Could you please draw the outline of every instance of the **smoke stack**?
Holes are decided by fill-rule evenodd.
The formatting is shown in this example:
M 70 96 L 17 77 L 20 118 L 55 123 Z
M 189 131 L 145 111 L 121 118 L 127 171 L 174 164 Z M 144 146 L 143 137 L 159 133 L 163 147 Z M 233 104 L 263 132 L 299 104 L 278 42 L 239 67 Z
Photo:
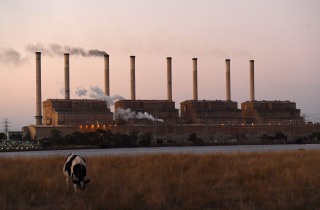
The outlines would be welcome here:
M 230 78 L 230 59 L 226 59 L 226 99 L 227 101 L 231 101 L 231 89 L 230 85 L 231 87 Z
M 197 88 L 198 90 L 197 79 L 197 58 L 193 58 L 192 61 L 193 59 L 193 100 L 198 100 L 198 92 Z
M 36 125 L 42 125 L 42 118 L 41 97 L 41 52 L 37 52 L 35 53 L 36 55 L 36 115 L 35 117 L 36 121 Z
M 69 68 L 69 53 L 65 53 L 64 55 L 65 69 L 65 99 L 68 100 L 70 99 L 70 83 Z
M 135 91 L 135 56 L 130 56 L 131 70 L 131 100 L 136 100 Z
M 110 92 L 109 79 L 109 55 L 107 54 L 104 55 L 105 67 L 105 95 L 110 96 Z
M 172 59 L 171 57 L 167 57 L 167 100 L 172 101 Z
M 250 101 L 255 101 L 255 97 L 254 84 L 254 60 L 250 60 Z

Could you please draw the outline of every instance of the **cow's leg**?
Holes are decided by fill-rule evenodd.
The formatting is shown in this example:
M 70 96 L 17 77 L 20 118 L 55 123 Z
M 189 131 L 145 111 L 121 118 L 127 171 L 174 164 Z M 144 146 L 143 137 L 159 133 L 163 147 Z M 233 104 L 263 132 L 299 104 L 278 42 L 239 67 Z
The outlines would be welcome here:
M 76 193 L 78 193 L 77 189 L 77 185 L 75 183 L 74 185 L 74 189 Z

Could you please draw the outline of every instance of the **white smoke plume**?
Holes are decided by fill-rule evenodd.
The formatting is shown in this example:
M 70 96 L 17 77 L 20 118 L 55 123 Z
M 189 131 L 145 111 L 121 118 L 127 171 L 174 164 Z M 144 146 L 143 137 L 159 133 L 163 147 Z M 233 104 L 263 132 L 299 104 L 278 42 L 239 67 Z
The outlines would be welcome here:
M 131 119 L 147 119 L 153 121 L 164 122 L 164 120 L 163 119 L 159 119 L 154 117 L 146 112 L 143 113 L 141 112 L 136 113 L 135 111 L 131 111 L 131 110 L 129 107 L 128 109 L 118 108 L 115 112 L 115 118 L 118 119 L 122 119 L 126 121 L 127 121 Z
M 42 53 L 43 55 L 48 56 L 61 56 L 65 54 L 63 53 L 68 53 L 71 55 L 76 55 L 86 57 L 98 57 L 103 56 L 108 54 L 104 51 L 103 51 L 96 49 L 91 49 L 87 50 L 83 48 L 79 47 L 64 46 L 57 44 L 51 44 L 47 46 L 45 46 L 40 43 L 36 43 L 38 44 L 29 44 L 24 48 L 29 52 L 34 53 L 38 51 Z
M 0 63 L 2 63 L 6 65 L 11 64 L 16 65 L 20 65 L 24 64 L 29 60 L 26 58 L 22 57 L 20 53 L 17 51 L 13 49 L 0 49 Z
M 87 96 L 87 93 L 89 93 L 89 97 L 94 99 L 98 99 L 106 101 L 109 105 L 113 105 L 115 100 L 121 100 L 125 99 L 125 98 L 117 94 L 112 96 L 108 96 L 104 94 L 103 90 L 97 86 L 91 86 L 89 91 L 86 89 L 82 87 L 77 87 L 76 91 L 76 95 L 80 97 Z
M 108 104 L 113 105 L 115 100 L 122 100 L 125 98 L 117 94 L 112 96 L 109 96 L 105 95 L 101 88 L 100 88 L 97 86 L 91 86 L 90 88 L 92 92 L 89 95 L 91 98 L 104 100 L 108 102 Z
M 106 96 L 103 91 L 102 89 L 97 86 L 91 86 L 90 88 L 93 93 L 90 94 L 90 97 L 94 98 L 98 98 L 100 99 L 104 97 L 105 96 Z
M 129 119 L 134 119 L 136 114 L 135 113 L 133 110 L 132 112 L 130 108 L 129 108 L 125 110 L 121 108 L 118 108 L 115 112 L 115 118 L 118 119 L 122 119 L 126 121 L 131 120 Z
M 76 91 L 76 95 L 80 97 L 85 96 L 86 96 L 87 92 L 87 90 L 81 87 L 77 87 Z

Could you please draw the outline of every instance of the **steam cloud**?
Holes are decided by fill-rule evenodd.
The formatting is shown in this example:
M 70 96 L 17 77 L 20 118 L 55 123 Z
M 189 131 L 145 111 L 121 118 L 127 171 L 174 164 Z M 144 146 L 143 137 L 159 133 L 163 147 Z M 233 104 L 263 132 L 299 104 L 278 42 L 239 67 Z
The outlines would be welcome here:
M 76 91 L 76 95 L 82 97 L 82 96 L 86 96 L 87 92 L 87 90 L 83 88 L 77 87 Z
M 113 105 L 115 100 L 121 100 L 125 98 L 117 94 L 112 96 L 109 96 L 105 95 L 101 88 L 100 88 L 97 86 L 91 86 L 90 89 L 89 97 L 96 99 L 98 99 L 106 101 L 108 104 Z M 76 94 L 77 96 L 81 97 L 86 96 L 88 92 L 89 91 L 84 88 L 80 87 L 77 87 Z
M 33 45 L 35 44 L 29 44 L 25 47 L 27 51 L 33 53 L 38 51 L 42 52 L 43 55 L 50 56 L 61 56 L 65 53 L 69 53 L 71 55 L 76 55 L 86 57 L 98 57 L 103 56 L 108 54 L 104 51 L 102 51 L 97 49 L 93 49 L 85 50 L 86 49 L 80 47 L 62 46 L 58 44 L 51 44 L 47 47 L 42 44 L 37 43 L 39 44 Z
M 117 94 L 112 96 L 109 96 L 105 95 L 103 91 L 97 86 L 91 86 L 91 88 L 90 88 L 92 92 L 91 92 L 89 96 L 92 98 L 97 99 L 105 100 L 106 101 L 111 105 L 113 105 L 115 100 L 120 100 L 124 99 L 123 97 Z
M 137 112 L 133 111 L 129 108 L 125 110 L 121 108 L 120 108 L 115 111 L 115 117 L 119 119 L 127 120 L 134 119 L 147 119 L 152 121 L 165 122 L 161 119 L 159 119 L 154 117 L 146 112 L 142 113 L 143 112 Z M 97 86 L 91 86 L 90 89 L 89 97 L 106 101 L 108 104 L 113 105 L 115 100 L 120 100 L 124 99 L 123 97 L 117 94 L 112 96 L 108 96 L 104 94 L 103 90 Z M 76 94 L 78 96 L 86 96 L 89 91 L 81 87 L 77 87 Z
M 0 51 L 0 63 L 6 64 L 21 65 L 26 63 L 27 62 L 27 58 L 23 58 L 19 52 L 13 49 L 5 49 Z
M 131 119 L 147 119 L 152 121 L 165 122 L 161 119 L 159 119 L 154 117 L 146 112 L 143 113 L 141 112 L 136 113 L 135 111 L 131 111 L 131 109 L 129 108 L 124 110 L 123 108 L 118 108 L 115 112 L 115 118 L 118 119 L 122 119 L 126 121 L 127 121 Z

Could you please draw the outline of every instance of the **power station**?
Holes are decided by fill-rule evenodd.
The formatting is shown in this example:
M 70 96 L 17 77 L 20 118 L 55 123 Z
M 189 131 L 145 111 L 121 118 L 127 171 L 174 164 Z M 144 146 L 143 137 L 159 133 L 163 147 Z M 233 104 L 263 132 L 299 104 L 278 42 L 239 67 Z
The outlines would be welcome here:
M 135 79 L 135 56 L 130 56 L 130 78 L 131 100 L 120 100 L 115 102 L 115 113 L 112 113 L 106 101 L 94 99 L 70 99 L 70 78 L 69 74 L 70 68 L 69 53 L 64 53 L 65 99 L 48 99 L 42 102 L 41 95 L 41 52 L 36 52 L 36 124 L 24 127 L 23 131 L 33 139 L 41 139 L 50 135 L 52 129 L 60 130 L 64 136 L 76 132 L 87 132 L 99 129 L 110 130 L 115 133 L 130 132 L 139 132 L 150 133 L 158 138 L 167 139 L 173 139 L 179 141 L 192 133 L 199 135 L 204 139 L 235 138 L 239 136 L 247 135 L 250 140 L 259 135 L 279 131 L 286 132 L 293 138 L 301 133 L 301 126 L 305 125 L 304 120 L 300 115 L 300 110 L 296 108 L 296 103 L 289 101 L 256 101 L 254 87 L 254 60 L 249 60 L 250 90 L 250 100 L 241 103 L 241 109 L 237 108 L 239 104 L 231 99 L 231 76 L 230 59 L 226 59 L 226 100 L 198 100 L 197 58 L 192 58 L 193 92 L 193 99 L 180 102 L 180 110 L 175 108 L 175 103 L 172 99 L 172 58 L 167 56 L 167 100 L 136 100 Z M 109 54 L 104 54 L 105 95 L 110 97 Z M 118 110 L 124 111 L 123 113 L 130 114 L 130 118 L 122 116 Z M 304 128 L 304 132 L 309 131 Z M 147 115 L 152 117 L 144 117 Z

